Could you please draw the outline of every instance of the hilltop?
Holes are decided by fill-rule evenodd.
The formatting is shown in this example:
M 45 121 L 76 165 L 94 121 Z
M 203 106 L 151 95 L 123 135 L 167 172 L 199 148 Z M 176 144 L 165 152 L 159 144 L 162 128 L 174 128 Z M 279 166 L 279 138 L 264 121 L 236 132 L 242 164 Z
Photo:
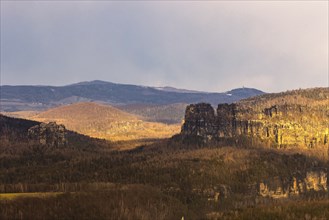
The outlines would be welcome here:
M 43 120 L 53 119 L 57 121 L 62 120 L 66 122 L 69 121 L 73 121 L 78 122 L 78 120 L 84 123 L 85 127 L 89 125 L 87 123 L 95 122 L 93 123 L 99 123 L 102 121 L 106 121 L 106 123 L 109 123 L 121 120 L 124 121 L 129 121 L 138 120 L 137 116 L 129 114 L 109 105 L 105 105 L 92 102 L 81 102 L 73 104 L 61 106 L 56 108 L 48 109 L 47 111 L 41 112 L 37 115 L 31 117 L 36 119 Z

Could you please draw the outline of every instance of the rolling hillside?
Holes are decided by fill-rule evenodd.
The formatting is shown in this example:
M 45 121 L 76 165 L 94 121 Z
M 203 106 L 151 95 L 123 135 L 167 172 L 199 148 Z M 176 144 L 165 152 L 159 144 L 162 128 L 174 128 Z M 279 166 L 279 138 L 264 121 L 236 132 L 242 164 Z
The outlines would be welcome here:
M 211 93 L 191 91 L 172 88 L 159 88 L 131 85 L 119 84 L 101 81 L 92 81 L 90 82 L 85 82 L 64 86 L 9 86 L 5 85 L 0 87 L 1 95 L 1 111 L 16 111 L 39 110 L 43 110 L 65 104 L 69 104 L 79 102 L 97 101 L 113 105 L 134 104 L 151 104 L 160 105 L 178 103 L 188 103 L 207 102 L 215 104 L 222 103 L 230 103 L 253 96 L 263 94 L 263 92 L 256 89 L 245 88 L 237 89 L 223 93 Z
M 54 121 L 59 124 L 63 124 L 66 128 L 92 137 L 103 138 L 114 141 L 149 139 L 170 137 L 174 134 L 179 132 L 180 125 L 168 125 L 160 123 L 146 122 L 139 117 L 125 112 L 111 106 L 89 102 L 85 102 L 81 103 L 77 103 L 70 105 L 58 107 L 40 113 L 28 118 L 30 119 L 42 122 L 49 122 Z

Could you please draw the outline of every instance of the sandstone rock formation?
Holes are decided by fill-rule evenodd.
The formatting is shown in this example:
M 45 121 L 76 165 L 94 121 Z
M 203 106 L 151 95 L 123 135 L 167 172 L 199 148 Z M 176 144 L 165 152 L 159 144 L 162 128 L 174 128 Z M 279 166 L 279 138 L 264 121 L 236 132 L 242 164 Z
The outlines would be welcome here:
M 312 191 L 321 191 L 326 192 L 328 191 L 327 178 L 327 172 L 320 170 L 316 171 L 310 171 L 306 173 L 306 176 L 302 177 L 295 176 L 288 180 L 284 180 L 279 177 L 276 177 L 266 181 L 261 182 L 259 185 L 259 194 L 264 197 L 277 198 L 286 198 L 304 193 Z
M 324 146 L 328 147 L 329 125 L 329 93 L 328 89 L 315 89 L 313 90 L 300 92 L 296 91 L 275 95 L 265 95 L 255 98 L 232 104 L 219 104 L 216 113 L 210 104 L 203 103 L 186 106 L 185 121 L 181 131 L 182 137 L 195 136 L 199 137 L 206 142 L 210 140 L 217 140 L 221 138 L 235 138 L 243 136 L 262 142 L 266 146 L 272 146 L 280 148 L 293 147 L 300 147 L 313 148 L 317 146 Z M 313 95 L 309 99 L 310 93 Z
M 64 126 L 62 125 L 58 125 L 54 122 L 49 122 L 51 123 L 41 123 L 40 125 L 36 125 L 28 129 L 28 136 L 30 140 L 30 141 L 35 142 L 44 146 L 57 147 L 61 147 L 66 145 L 67 143 L 66 134 L 66 130 Z
M 208 139 L 215 137 L 218 131 L 218 127 L 216 123 L 216 119 L 215 115 L 214 110 L 210 104 L 202 103 L 200 104 L 192 104 L 188 106 L 187 106 L 185 114 L 185 122 L 182 128 L 182 133 L 189 136 L 199 136 Z

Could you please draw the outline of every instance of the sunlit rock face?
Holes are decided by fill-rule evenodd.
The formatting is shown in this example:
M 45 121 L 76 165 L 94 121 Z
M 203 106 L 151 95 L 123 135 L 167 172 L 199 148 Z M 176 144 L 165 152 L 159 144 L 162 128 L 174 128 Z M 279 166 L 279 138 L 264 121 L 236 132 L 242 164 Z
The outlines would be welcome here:
M 66 130 L 64 126 L 65 125 L 58 125 L 54 122 L 49 122 L 51 123 L 42 123 L 38 125 L 31 127 L 28 131 L 28 136 L 31 142 L 36 142 L 41 145 L 45 146 L 56 147 L 61 147 L 66 145 L 67 143 L 66 134 Z
M 316 192 L 322 191 L 323 192 L 328 192 L 327 177 L 327 172 L 320 170 L 322 171 L 310 171 L 305 174 L 307 175 L 303 177 L 299 176 L 294 176 L 288 180 L 285 180 L 279 177 L 276 177 L 259 183 L 259 195 L 264 197 L 277 198 L 286 198 L 313 191 Z
M 264 146 L 270 146 L 280 148 L 300 147 L 311 148 L 319 146 L 324 146 L 328 147 L 329 123 L 329 93 L 327 89 L 315 89 L 310 91 L 306 90 L 306 98 L 300 95 L 304 90 L 278 95 L 269 95 L 247 100 L 232 104 L 219 104 L 216 113 L 211 105 L 205 103 L 189 105 L 186 109 L 185 122 L 180 133 L 184 136 L 189 136 L 193 135 L 204 139 L 204 141 L 222 138 L 235 138 L 243 136 L 262 142 Z M 310 94 L 314 94 L 309 99 Z
M 321 172 L 317 172 L 311 171 L 313 172 L 307 172 L 307 174 L 304 182 L 305 182 L 306 185 L 305 186 L 307 191 L 311 190 L 318 191 L 326 191 L 328 190 L 327 185 L 327 175 L 326 173 L 322 171 Z

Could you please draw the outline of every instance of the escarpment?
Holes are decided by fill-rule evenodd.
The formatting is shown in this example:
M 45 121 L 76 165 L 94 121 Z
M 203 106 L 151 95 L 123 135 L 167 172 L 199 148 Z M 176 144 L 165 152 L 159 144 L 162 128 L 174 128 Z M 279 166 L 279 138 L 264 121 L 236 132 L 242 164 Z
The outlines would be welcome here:
M 200 138 L 205 142 L 212 140 L 219 140 L 222 138 L 230 138 L 238 140 L 239 137 L 247 137 L 253 140 L 260 141 L 264 146 L 268 146 L 281 148 L 294 147 L 300 147 L 313 148 L 317 146 L 324 146 L 328 147 L 329 119 L 329 93 L 327 88 L 319 89 L 294 91 L 280 94 L 271 94 L 249 99 L 233 104 L 219 104 L 216 113 L 211 105 L 204 103 L 187 105 L 185 116 L 185 121 L 181 131 L 182 137 L 196 136 Z

